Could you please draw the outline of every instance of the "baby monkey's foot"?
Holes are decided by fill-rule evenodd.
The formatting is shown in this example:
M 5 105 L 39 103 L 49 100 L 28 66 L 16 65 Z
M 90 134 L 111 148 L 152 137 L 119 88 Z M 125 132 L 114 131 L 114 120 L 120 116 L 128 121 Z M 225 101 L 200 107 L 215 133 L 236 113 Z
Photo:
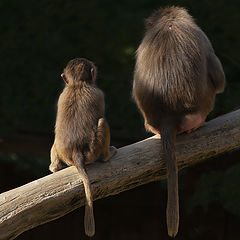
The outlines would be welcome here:
M 63 167 L 61 163 L 59 162 L 57 163 L 51 163 L 49 167 L 49 170 L 54 173 L 55 172 L 56 172 L 62 169 Z
M 117 153 L 117 148 L 113 146 L 110 146 L 109 148 L 109 152 L 107 156 L 103 157 L 101 160 L 105 162 L 107 161 Z

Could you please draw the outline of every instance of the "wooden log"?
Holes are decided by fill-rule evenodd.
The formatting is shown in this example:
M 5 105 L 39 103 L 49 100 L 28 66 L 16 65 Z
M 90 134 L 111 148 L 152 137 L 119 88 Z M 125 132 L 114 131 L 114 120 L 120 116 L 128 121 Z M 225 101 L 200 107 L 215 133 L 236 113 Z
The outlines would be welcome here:
M 69 167 L 56 173 L 49 175 L 7 192 L 0 194 L 0 240 L 8 240 L 13 239 L 23 232 L 60 217 L 83 205 L 85 201 L 84 189 L 75 167 Z M 87 169 L 92 185 L 93 196 L 95 200 L 119 193 L 153 181 L 155 181 L 166 177 L 166 169 L 165 164 L 162 158 L 161 147 L 159 136 L 154 136 L 145 140 L 119 149 L 117 154 L 108 162 L 105 163 L 97 162 L 87 167 Z M 177 137 L 176 144 L 176 152 L 179 169 L 202 161 L 232 149 L 240 146 L 240 110 L 224 115 L 208 122 L 201 128 L 190 134 L 184 134 Z

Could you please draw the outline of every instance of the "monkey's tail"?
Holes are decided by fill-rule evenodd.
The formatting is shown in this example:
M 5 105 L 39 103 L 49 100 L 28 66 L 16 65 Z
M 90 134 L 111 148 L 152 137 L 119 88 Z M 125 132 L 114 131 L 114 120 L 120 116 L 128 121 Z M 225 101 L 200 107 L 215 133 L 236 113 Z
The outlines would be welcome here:
M 85 191 L 86 198 L 85 213 L 84 221 L 85 233 L 87 236 L 92 237 L 95 233 L 95 225 L 93 209 L 93 202 L 92 198 L 91 185 L 83 163 L 83 155 L 79 152 L 73 154 L 73 159 L 76 165 L 76 167 L 80 175 L 80 177 L 83 182 L 84 187 Z M 76 160 L 74 159 L 75 157 L 76 159 Z
M 166 214 L 167 220 L 168 235 L 172 237 L 174 237 L 177 235 L 179 226 L 179 206 L 178 183 L 178 169 L 176 159 L 175 150 L 175 146 L 176 128 L 175 124 L 171 124 L 171 120 L 170 122 L 165 122 L 160 129 L 161 138 L 163 151 L 164 155 L 164 158 L 166 161 L 168 180 L 168 193 L 167 210 Z

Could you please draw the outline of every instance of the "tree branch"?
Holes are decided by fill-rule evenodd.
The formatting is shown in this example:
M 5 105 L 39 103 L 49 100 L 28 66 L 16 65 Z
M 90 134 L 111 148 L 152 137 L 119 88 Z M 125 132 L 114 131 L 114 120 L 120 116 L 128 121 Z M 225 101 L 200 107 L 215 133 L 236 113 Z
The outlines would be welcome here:
M 4 193 L 0 194 L 0 240 L 13 239 L 23 232 L 40 225 L 58 218 L 85 204 L 85 198 L 83 186 L 75 167 L 70 167 L 65 169 Z M 87 169 L 92 185 L 93 196 L 95 200 L 119 193 L 153 181 L 155 181 L 166 177 L 166 169 L 165 164 L 162 158 L 160 142 L 158 135 L 145 140 L 119 149 L 117 154 L 107 163 L 97 162 L 87 167 Z M 224 115 L 209 122 L 195 132 L 178 136 L 176 142 L 176 152 L 179 169 L 205 160 L 206 159 L 240 146 L 240 110 Z

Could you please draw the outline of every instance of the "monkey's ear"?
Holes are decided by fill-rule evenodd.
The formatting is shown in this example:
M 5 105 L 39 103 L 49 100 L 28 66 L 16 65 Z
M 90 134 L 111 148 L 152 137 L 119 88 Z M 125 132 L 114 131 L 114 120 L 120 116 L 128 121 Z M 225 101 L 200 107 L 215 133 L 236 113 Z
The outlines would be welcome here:
M 95 73 L 96 75 L 95 70 L 94 68 L 91 68 L 91 77 L 92 77 L 91 81 L 94 82 L 95 82 Z
M 61 76 L 65 83 L 68 84 L 69 83 L 64 73 L 62 73 Z

